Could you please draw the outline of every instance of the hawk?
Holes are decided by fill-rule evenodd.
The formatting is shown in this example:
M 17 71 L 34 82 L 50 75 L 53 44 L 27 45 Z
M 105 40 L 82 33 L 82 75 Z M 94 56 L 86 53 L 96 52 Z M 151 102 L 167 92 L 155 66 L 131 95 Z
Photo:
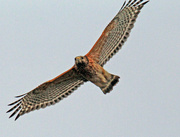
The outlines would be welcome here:
M 143 7 L 149 0 L 145 1 L 141 0 L 129 0 L 126 4 L 126 0 L 117 14 L 108 25 L 102 33 L 100 37 L 89 52 L 84 56 L 79 56 L 75 57 L 75 62 L 74 66 L 65 72 L 54 78 L 40 85 L 34 89 L 27 93 L 16 97 L 22 97 L 8 106 L 15 105 L 11 109 L 6 112 L 14 111 L 9 118 L 13 117 L 18 111 L 18 113 L 15 119 L 16 120 L 21 116 L 26 113 L 27 113 L 36 109 L 44 108 L 47 106 L 53 105 L 69 95 L 81 85 L 85 82 L 89 81 L 93 83 L 101 89 L 104 94 L 109 93 L 118 82 L 120 77 L 116 75 L 110 73 L 106 71 L 103 67 L 106 62 L 120 49 L 127 39 L 129 35 L 131 30 L 133 27 L 137 17 Z

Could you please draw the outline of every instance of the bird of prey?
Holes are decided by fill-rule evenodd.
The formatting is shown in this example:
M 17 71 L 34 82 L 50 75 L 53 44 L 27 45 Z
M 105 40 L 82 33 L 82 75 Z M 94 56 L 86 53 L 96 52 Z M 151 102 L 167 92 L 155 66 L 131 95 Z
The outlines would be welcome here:
M 116 53 L 119 51 L 129 36 L 130 32 L 133 27 L 137 17 L 143 7 L 149 0 L 145 1 L 141 0 L 129 0 L 126 4 L 126 0 L 117 14 L 107 26 L 100 37 L 89 52 L 84 56 L 79 56 L 75 57 L 75 63 L 72 68 L 63 73 L 56 77 L 40 85 L 34 89 L 27 93 L 16 97 L 22 97 L 8 106 L 15 105 L 11 109 L 6 112 L 10 112 L 16 109 L 10 116 L 10 117 L 14 116 L 18 112 L 19 112 L 16 117 L 15 120 L 24 114 L 37 109 L 44 108 L 47 106 L 53 105 L 69 95 L 81 85 L 85 82 L 90 81 L 101 89 L 104 94 L 109 93 L 118 82 L 120 77 L 116 75 L 110 73 L 106 71 L 103 67 L 106 62 Z

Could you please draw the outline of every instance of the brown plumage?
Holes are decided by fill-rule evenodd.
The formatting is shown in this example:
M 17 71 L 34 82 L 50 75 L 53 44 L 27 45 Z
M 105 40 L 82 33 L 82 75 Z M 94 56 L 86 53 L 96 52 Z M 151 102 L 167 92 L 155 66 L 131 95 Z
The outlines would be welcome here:
M 16 120 L 20 116 L 36 109 L 44 108 L 47 106 L 54 104 L 58 102 L 72 93 L 76 89 L 85 82 L 88 81 L 92 82 L 102 90 L 104 94 L 109 93 L 118 82 L 119 80 L 119 76 L 114 75 L 106 71 L 103 67 L 104 64 L 120 49 L 127 39 L 131 30 L 133 27 L 136 19 L 142 8 L 148 1 L 143 2 L 143 0 L 129 0 L 127 4 L 125 2 L 118 13 L 108 25 L 105 29 L 100 37 L 90 51 L 84 56 L 79 56 L 75 58 L 75 64 L 72 68 L 51 80 L 47 81 L 29 92 L 17 97 L 22 97 L 8 106 L 15 105 L 11 109 L 6 112 L 14 111 L 10 116 L 10 117 L 14 116 L 17 112 L 19 112 L 15 119 Z

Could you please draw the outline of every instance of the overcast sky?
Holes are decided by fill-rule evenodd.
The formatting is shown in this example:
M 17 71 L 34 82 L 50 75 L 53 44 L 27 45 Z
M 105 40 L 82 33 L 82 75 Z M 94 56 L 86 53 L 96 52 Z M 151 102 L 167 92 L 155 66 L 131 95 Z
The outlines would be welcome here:
M 60 74 L 70 68 L 74 63 L 74 57 L 80 55 L 84 55 L 88 52 L 99 37 L 106 26 L 116 14 L 124 2 L 123 0 L 63 0 L 34 0 L 30 1 L 14 0 L 0 0 L 0 79 L 1 83 L 0 90 L 1 95 L 0 104 L 0 136 L 5 137 L 53 137 L 57 136 L 66 137 L 171 137 L 178 137 L 180 134 L 180 35 L 180 1 L 176 0 L 151 0 L 142 10 L 128 40 L 120 51 L 105 65 L 105 69 L 109 72 L 121 76 L 120 81 L 110 94 L 104 95 L 98 87 L 89 82 L 80 87 L 70 96 L 57 104 L 53 106 L 26 114 L 14 122 L 14 117 L 10 119 L 6 111 L 11 108 L 6 105 L 16 100 L 14 96 L 23 94 L 31 90 L 40 84 Z

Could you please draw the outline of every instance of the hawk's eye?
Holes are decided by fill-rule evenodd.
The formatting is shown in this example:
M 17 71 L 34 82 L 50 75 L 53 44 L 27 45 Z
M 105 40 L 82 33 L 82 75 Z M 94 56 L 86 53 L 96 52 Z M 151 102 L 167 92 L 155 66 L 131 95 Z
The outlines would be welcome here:
M 83 57 L 80 58 L 83 59 Z
M 76 57 L 75 60 L 76 62 Z

